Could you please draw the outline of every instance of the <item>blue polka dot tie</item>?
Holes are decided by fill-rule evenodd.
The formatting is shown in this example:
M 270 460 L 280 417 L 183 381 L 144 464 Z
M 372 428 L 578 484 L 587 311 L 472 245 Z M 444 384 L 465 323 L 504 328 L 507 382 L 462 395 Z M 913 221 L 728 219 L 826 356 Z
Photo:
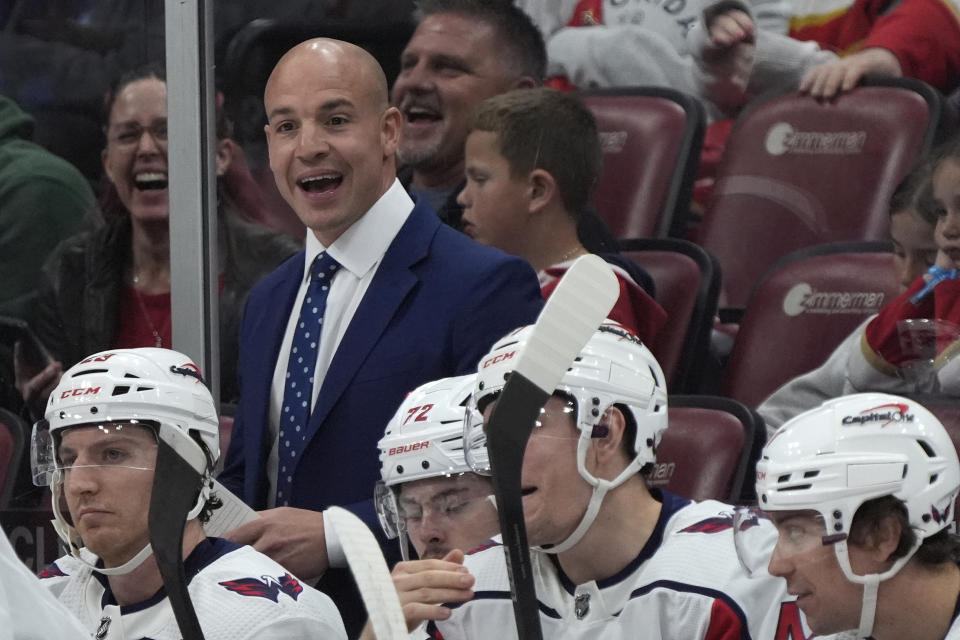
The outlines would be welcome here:
M 292 496 L 292 481 L 295 464 L 306 443 L 307 425 L 310 417 L 314 374 L 330 282 L 341 265 L 324 251 L 315 258 L 310 269 L 310 281 L 302 304 L 291 347 L 286 375 L 283 401 L 281 409 L 278 439 L 278 469 L 276 505 L 287 506 Z

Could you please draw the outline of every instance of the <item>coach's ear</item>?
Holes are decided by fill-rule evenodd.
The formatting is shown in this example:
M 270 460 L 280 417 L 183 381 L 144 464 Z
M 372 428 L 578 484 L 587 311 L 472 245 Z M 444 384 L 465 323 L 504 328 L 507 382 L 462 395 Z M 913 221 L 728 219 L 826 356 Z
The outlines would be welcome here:
M 594 469 L 589 469 L 596 477 L 612 480 L 621 472 L 628 461 L 624 440 L 626 433 L 626 420 L 619 408 L 610 405 L 605 412 L 592 434 L 589 459 L 594 465 Z

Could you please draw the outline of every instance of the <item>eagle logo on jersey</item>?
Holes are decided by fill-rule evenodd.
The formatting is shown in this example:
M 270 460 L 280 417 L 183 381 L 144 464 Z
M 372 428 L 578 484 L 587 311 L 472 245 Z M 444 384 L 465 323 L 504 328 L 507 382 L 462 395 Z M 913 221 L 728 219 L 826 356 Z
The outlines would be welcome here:
M 721 514 L 721 515 L 710 517 L 700 521 L 680 530 L 680 533 L 716 533 L 728 530 L 733 528 L 734 518 L 732 514 Z M 740 530 L 744 531 L 755 526 L 759 526 L 759 519 L 755 515 L 740 522 Z
M 69 575 L 65 573 L 54 563 L 51 563 L 48 567 L 38 574 L 38 578 L 43 579 L 57 577 L 65 577 Z
M 296 601 L 303 589 L 299 581 L 290 574 L 286 573 L 278 578 L 266 575 L 259 579 L 253 578 L 243 578 L 218 583 L 227 589 L 243 596 L 260 597 L 279 602 L 279 593 L 284 593 Z

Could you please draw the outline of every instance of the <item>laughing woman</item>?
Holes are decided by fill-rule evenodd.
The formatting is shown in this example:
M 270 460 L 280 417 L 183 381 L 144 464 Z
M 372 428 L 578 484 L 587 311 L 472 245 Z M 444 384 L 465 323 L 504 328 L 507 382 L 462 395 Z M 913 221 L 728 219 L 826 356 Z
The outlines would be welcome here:
M 17 383 L 26 402 L 37 411 L 59 379 L 62 369 L 79 361 L 86 354 L 112 348 L 171 347 L 170 259 L 166 84 L 162 68 L 148 66 L 121 77 L 106 99 L 106 146 L 101 155 L 109 185 L 102 198 L 106 224 L 102 229 L 69 238 L 58 247 L 44 267 L 46 281 L 35 314 L 35 327 L 40 340 L 49 348 L 56 361 L 41 372 L 20 371 Z M 230 125 L 218 108 L 217 133 L 219 295 L 222 398 L 228 401 L 236 398 L 236 345 L 243 303 L 251 286 L 299 248 L 292 240 L 242 220 L 241 203 L 250 203 L 254 182 L 227 178 L 231 156 L 238 148 L 230 139 Z

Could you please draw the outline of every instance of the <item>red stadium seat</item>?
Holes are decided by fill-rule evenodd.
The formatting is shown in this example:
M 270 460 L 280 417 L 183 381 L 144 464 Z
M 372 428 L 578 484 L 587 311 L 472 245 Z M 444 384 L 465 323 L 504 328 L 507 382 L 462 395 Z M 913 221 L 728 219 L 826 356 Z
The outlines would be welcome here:
M 722 383 L 723 393 L 754 408 L 783 383 L 822 364 L 834 349 L 859 325 L 897 295 L 899 288 L 893 273 L 890 242 L 863 242 L 834 243 L 798 250 L 776 264 L 761 281 L 750 298 L 728 361 Z
M 22 418 L 5 409 L 0 408 L 0 509 L 6 508 L 10 501 L 16 477 L 21 465 L 24 448 L 24 443 L 27 437 L 28 427 Z
M 731 133 L 719 169 L 715 191 L 699 232 L 700 243 L 717 258 L 724 273 L 720 306 L 743 307 L 755 282 L 778 259 L 798 248 L 832 241 L 885 239 L 888 228 L 888 200 L 897 184 L 942 134 L 938 130 L 945 125 L 943 99 L 933 88 L 912 79 L 892 79 L 859 86 L 827 103 L 795 92 L 765 100 L 742 112 Z
M 650 348 L 660 364 L 668 381 L 668 388 L 671 393 L 692 393 L 699 390 L 701 374 L 709 346 L 710 329 L 716 309 L 720 285 L 720 273 L 713 258 L 702 248 L 688 241 L 670 238 L 652 239 L 624 239 L 619 246 L 623 255 L 639 265 L 654 279 L 655 298 L 666 311 L 669 319 Z
M 662 488 L 681 496 L 696 500 L 714 499 L 734 503 L 748 501 L 753 493 L 752 479 L 754 466 L 766 437 L 762 419 L 755 413 L 736 401 L 716 396 L 676 395 L 669 398 L 669 425 L 658 448 L 656 465 L 648 477 L 648 486 Z
M 692 97 L 670 89 L 653 87 L 635 87 L 588 91 L 580 94 L 596 118 L 604 153 L 603 169 L 592 202 L 617 238 L 664 237 L 668 235 L 679 236 L 683 233 L 703 137 L 705 117 L 702 106 Z

